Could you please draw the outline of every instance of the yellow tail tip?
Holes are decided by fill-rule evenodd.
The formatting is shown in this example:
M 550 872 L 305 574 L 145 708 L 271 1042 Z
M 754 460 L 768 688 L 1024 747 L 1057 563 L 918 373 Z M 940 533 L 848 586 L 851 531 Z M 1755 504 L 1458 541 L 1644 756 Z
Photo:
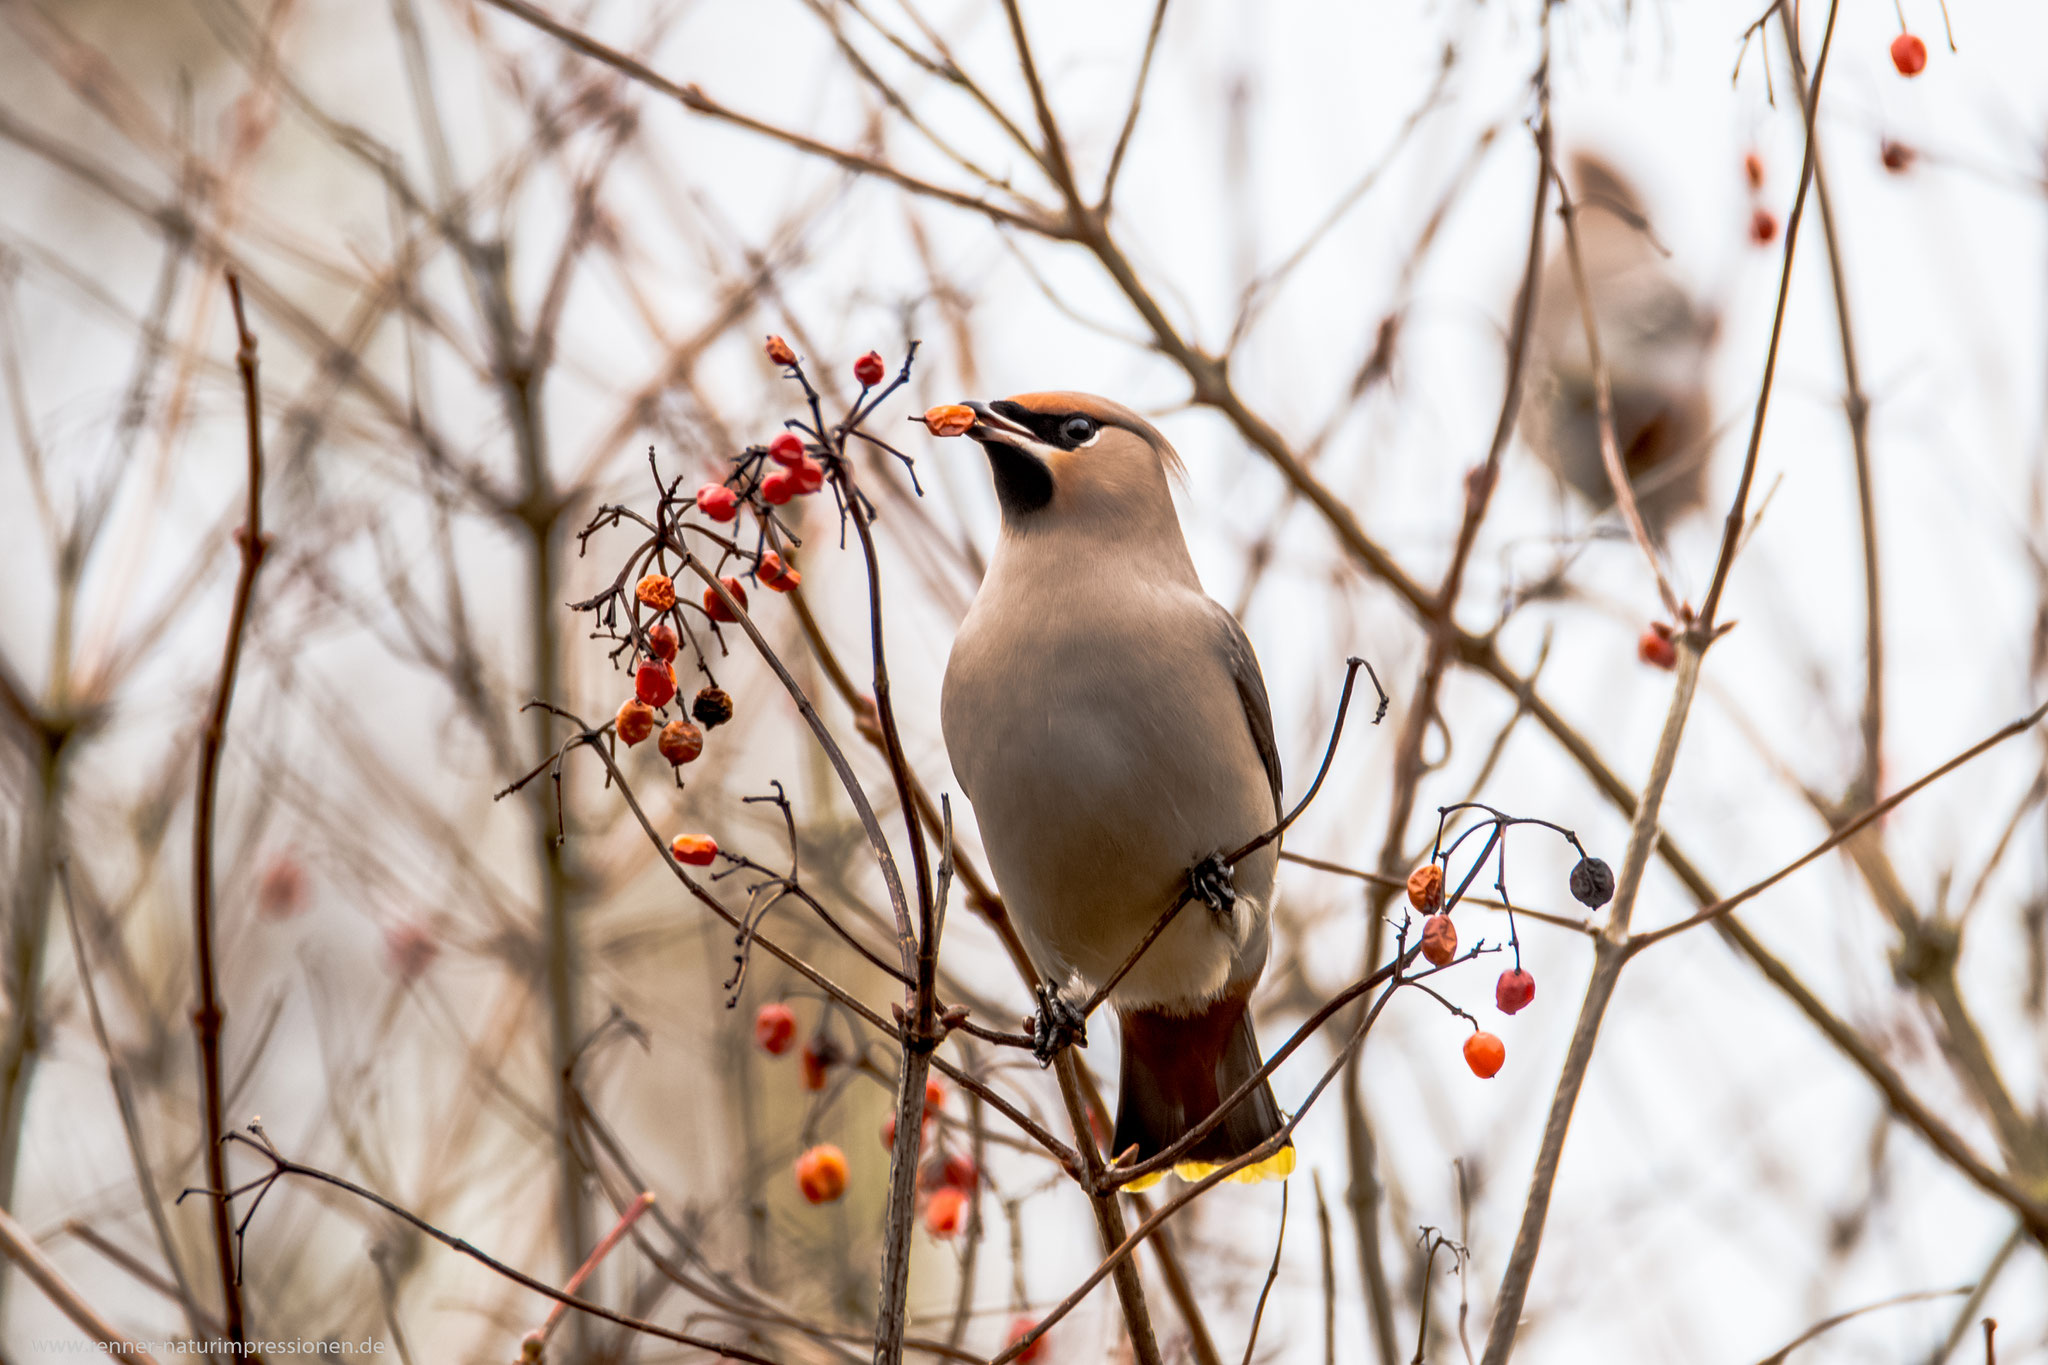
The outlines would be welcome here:
M 1285 1180 L 1296 1168 L 1296 1150 L 1291 1143 L 1272 1156 L 1233 1172 L 1227 1179 L 1230 1183 L 1255 1184 L 1270 1180 Z M 1188 1161 L 1177 1164 L 1174 1168 L 1175 1174 L 1186 1183 L 1199 1182 L 1220 1168 L 1218 1163 Z

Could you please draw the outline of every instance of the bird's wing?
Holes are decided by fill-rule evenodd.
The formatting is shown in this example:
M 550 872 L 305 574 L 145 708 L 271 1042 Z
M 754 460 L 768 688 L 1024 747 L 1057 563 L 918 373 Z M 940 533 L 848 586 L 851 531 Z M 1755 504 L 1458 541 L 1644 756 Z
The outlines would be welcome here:
M 1212 601 L 1210 605 L 1221 629 L 1223 655 L 1242 704 L 1246 723 L 1270 782 L 1276 818 L 1282 813 L 1282 774 L 1269 699 L 1255 652 L 1240 623 L 1224 607 Z

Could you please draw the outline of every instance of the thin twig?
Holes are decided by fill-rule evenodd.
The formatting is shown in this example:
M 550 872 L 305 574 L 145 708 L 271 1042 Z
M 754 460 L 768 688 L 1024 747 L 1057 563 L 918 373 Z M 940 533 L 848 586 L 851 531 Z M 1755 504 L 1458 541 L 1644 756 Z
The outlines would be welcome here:
M 14 1218 L 4 1210 L 0 1210 L 0 1253 L 21 1269 L 67 1317 L 99 1347 L 127 1359 L 133 1358 L 155 1365 L 154 1358 L 139 1344 L 118 1331 L 84 1300 Z

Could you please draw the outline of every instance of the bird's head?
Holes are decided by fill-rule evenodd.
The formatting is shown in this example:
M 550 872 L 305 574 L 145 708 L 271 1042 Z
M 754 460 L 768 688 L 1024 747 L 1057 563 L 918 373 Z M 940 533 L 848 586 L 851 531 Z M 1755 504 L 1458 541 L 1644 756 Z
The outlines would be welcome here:
M 1181 473 L 1180 458 L 1153 425 L 1121 405 L 1093 395 L 1073 392 L 1026 393 L 991 403 L 967 403 L 978 419 L 966 434 L 984 446 L 1006 522 L 1022 530 L 1037 521 L 1064 521 L 1102 517 L 1132 521 L 1174 517 L 1167 475 Z

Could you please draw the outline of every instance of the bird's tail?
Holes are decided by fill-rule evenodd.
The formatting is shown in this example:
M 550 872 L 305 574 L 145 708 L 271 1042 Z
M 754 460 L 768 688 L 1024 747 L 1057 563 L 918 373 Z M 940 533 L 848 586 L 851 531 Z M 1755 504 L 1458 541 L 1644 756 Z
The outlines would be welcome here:
M 1262 1066 L 1262 1057 L 1247 1008 L 1247 993 L 1226 996 L 1190 1015 L 1155 1009 L 1119 1009 L 1123 1032 L 1120 1091 L 1113 1149 L 1129 1164 L 1160 1154 L 1213 1113 Z M 1285 1123 L 1269 1085 L 1262 1081 L 1244 1097 L 1175 1164 L 1175 1172 L 1185 1180 L 1198 1180 L 1218 1166 L 1254 1150 L 1280 1131 Z M 1234 1174 L 1231 1179 L 1247 1183 L 1289 1175 L 1296 1157 L 1290 1142 L 1273 1155 Z M 1157 1175 L 1131 1182 L 1126 1189 L 1143 1189 L 1161 1178 Z

